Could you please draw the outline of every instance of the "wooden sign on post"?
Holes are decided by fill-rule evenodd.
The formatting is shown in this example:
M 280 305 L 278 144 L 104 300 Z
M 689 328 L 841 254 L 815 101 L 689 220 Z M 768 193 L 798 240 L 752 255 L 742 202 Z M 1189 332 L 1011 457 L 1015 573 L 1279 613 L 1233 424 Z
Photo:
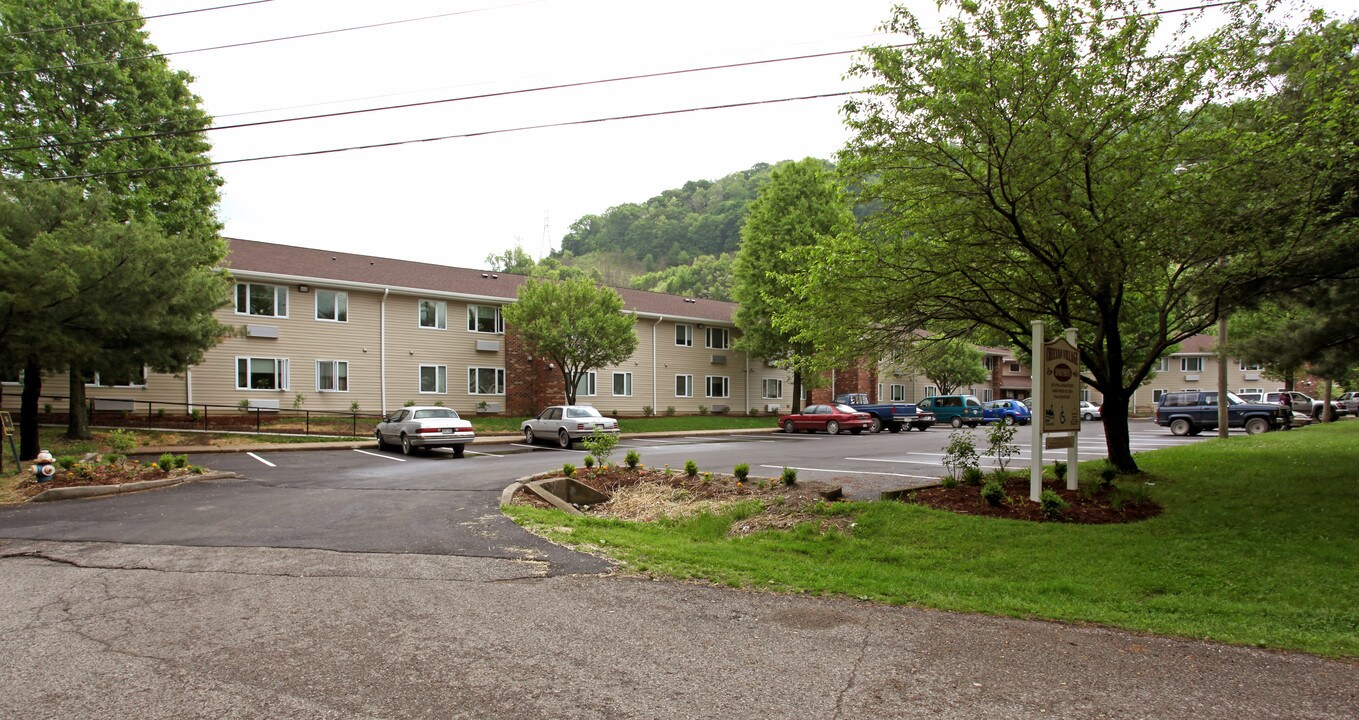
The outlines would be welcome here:
M 1043 344 L 1043 376 L 1042 432 L 1079 432 L 1081 420 L 1079 412 L 1080 359 L 1078 350 L 1062 336 Z

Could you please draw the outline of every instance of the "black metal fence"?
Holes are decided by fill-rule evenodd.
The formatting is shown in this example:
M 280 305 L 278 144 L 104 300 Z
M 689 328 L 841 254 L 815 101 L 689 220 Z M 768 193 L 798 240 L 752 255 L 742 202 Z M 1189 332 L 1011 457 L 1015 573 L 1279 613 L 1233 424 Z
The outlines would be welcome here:
M 368 436 L 381 418 L 379 414 L 298 409 L 278 409 L 221 405 L 202 403 L 182 403 L 101 397 L 88 399 L 86 408 L 91 425 L 146 429 L 236 432 L 251 432 L 259 434 L 304 435 Z M 69 398 L 64 396 L 42 396 L 39 401 L 39 423 L 64 424 L 68 421 Z M 5 405 L 18 418 L 17 397 L 6 394 Z

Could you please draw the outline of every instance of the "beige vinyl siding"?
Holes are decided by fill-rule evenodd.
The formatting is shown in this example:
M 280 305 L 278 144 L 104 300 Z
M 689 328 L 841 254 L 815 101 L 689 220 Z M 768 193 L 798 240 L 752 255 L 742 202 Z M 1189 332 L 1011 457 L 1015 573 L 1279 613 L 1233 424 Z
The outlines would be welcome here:
M 186 381 L 183 374 L 148 373 L 145 387 L 110 387 L 86 385 L 86 399 L 129 400 L 134 402 L 132 411 L 146 412 L 146 403 L 166 403 L 166 413 L 171 411 L 170 403 L 186 403 Z M 63 398 L 69 394 L 68 374 L 64 372 L 44 374 L 42 384 L 42 397 L 38 407 L 51 403 L 54 411 L 63 412 L 68 402 L 64 399 L 54 399 L 57 395 Z M 16 413 L 20 410 L 22 384 L 5 382 L 3 386 L 3 410 Z M 160 409 L 158 404 L 153 409 Z
M 505 408 L 506 395 L 468 393 L 468 368 L 497 368 L 506 370 L 504 334 L 468 331 L 468 304 L 489 305 L 494 303 L 480 301 L 472 302 L 412 295 L 393 295 L 388 298 L 387 351 L 388 366 L 388 411 L 411 401 L 422 405 L 441 402 L 463 414 L 474 415 L 479 401 Z M 419 327 L 418 302 L 422 299 L 443 299 L 447 304 L 448 321 L 446 330 Z M 447 392 L 443 394 L 420 393 L 419 370 L 421 365 L 447 366 Z M 478 340 L 497 343 L 497 350 L 476 350 Z

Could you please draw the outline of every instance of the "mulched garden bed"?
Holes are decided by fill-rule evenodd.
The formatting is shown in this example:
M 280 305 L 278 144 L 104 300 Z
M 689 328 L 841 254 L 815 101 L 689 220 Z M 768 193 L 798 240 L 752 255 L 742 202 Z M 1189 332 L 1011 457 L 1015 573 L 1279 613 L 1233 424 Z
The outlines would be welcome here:
M 30 498 L 46 490 L 56 488 L 113 485 L 161 479 L 196 474 L 192 468 L 162 469 L 156 463 L 142 464 L 134 460 L 123 460 L 105 465 L 96 459 L 80 463 L 69 470 L 60 469 L 53 477 L 39 483 L 31 476 L 19 482 L 15 489 L 26 498 Z
M 1043 522 L 1063 522 L 1079 524 L 1102 524 L 1135 522 L 1157 516 L 1162 512 L 1162 507 L 1153 501 L 1142 502 L 1128 489 L 1137 484 L 1150 482 L 1147 476 L 1123 476 L 1114 484 L 1097 486 L 1092 493 L 1085 489 L 1067 490 L 1063 481 L 1047 478 L 1043 481 L 1043 489 L 1055 491 L 1069 506 L 1058 519 L 1044 516 L 1041 505 L 1029 499 L 1029 476 L 1010 475 L 1003 483 L 1005 498 L 997 505 L 990 504 L 981 496 L 981 486 L 960 484 L 953 488 L 937 487 L 924 488 L 904 496 L 902 501 L 964 514 Z

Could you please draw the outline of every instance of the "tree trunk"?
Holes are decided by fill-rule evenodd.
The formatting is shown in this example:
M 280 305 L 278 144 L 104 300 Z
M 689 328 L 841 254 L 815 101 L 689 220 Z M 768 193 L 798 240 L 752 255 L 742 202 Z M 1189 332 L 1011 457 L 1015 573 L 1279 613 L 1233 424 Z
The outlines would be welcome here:
M 72 366 L 69 375 L 68 425 L 65 437 L 74 440 L 88 440 L 92 438 L 86 401 L 85 386 L 82 369 Z
M 1135 473 L 1139 470 L 1130 450 L 1129 415 L 1129 404 L 1132 392 L 1120 387 L 1116 393 L 1108 393 L 1104 395 L 1101 413 L 1106 437 L 1106 446 L 1109 462 L 1124 473 Z
M 572 381 L 572 374 L 563 363 L 560 367 L 564 380 L 564 386 L 566 405 L 574 405 L 576 401 L 576 383 Z
M 20 460 L 31 460 L 39 453 L 38 411 L 42 384 L 41 369 L 35 359 L 30 356 L 25 365 L 20 414 Z
M 1332 422 L 1337 419 L 1334 414 L 1332 406 L 1333 388 L 1334 383 L 1331 379 L 1327 379 L 1325 387 L 1323 402 L 1323 409 L 1322 418 L 1323 422 Z
M 793 389 L 792 414 L 796 414 L 800 413 L 802 406 L 802 376 L 800 371 L 793 372 Z

